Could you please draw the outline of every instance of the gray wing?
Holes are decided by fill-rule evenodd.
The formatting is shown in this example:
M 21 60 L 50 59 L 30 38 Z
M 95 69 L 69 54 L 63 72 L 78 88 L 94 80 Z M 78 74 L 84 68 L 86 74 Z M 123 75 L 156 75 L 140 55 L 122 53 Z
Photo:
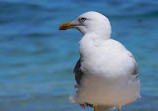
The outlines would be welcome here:
M 81 67 L 81 63 L 80 59 L 79 59 L 76 64 L 74 70 L 75 75 L 75 79 L 77 83 L 77 85 L 80 85 L 81 79 L 83 78 L 84 74 L 81 70 L 80 67 Z M 80 104 L 80 106 L 84 108 L 88 106 L 93 107 L 93 105 L 88 103 L 83 103 L 85 104 Z
M 79 59 L 76 64 L 75 69 L 74 67 L 75 79 L 78 85 L 79 83 L 80 85 L 80 80 L 81 80 L 84 74 L 81 70 L 80 67 L 81 67 L 81 63 L 80 59 Z
M 129 56 L 129 58 L 130 56 L 133 61 L 134 65 L 134 66 L 133 70 L 132 75 L 136 75 L 137 78 L 139 75 L 138 66 L 135 59 L 133 55 L 130 51 L 127 51 L 127 53 Z
M 138 66 L 135 60 L 134 62 L 134 69 L 132 75 L 136 75 L 139 76 Z

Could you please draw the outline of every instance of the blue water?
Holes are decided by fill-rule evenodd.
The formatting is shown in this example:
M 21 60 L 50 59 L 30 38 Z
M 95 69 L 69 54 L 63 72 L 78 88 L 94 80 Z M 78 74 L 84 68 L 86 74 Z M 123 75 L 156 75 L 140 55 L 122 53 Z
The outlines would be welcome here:
M 79 15 L 83 13 L 91 10 L 100 12 L 107 16 L 110 19 L 112 27 L 112 38 L 121 42 L 134 54 L 139 66 L 141 85 L 141 92 L 142 98 L 130 104 L 123 107 L 123 111 L 158 111 L 158 33 L 158 1 L 154 0 L 133 0 L 129 1 L 121 0 L 101 0 L 97 1 L 91 0 L 49 0 L 0 0 L 0 111 L 81 111 L 79 105 L 70 103 L 67 97 L 74 91 L 73 86 L 75 82 L 73 72 L 73 68 L 79 56 L 78 43 L 82 36 L 79 32 L 75 30 L 59 31 L 58 28 L 61 23 L 73 20 Z M 93 111 L 92 107 L 85 110 L 88 111 Z

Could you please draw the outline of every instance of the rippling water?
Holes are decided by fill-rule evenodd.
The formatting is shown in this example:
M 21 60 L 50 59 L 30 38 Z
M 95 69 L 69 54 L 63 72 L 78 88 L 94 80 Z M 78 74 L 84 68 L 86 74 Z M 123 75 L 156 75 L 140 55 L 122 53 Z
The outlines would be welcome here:
M 73 20 L 75 18 L 84 12 L 94 10 L 102 13 L 110 19 L 113 31 L 112 38 L 117 40 L 124 44 L 135 56 L 139 66 L 141 85 L 141 92 L 142 98 L 131 104 L 125 106 L 122 110 L 135 111 L 158 111 L 158 34 L 157 30 L 158 24 L 158 2 L 155 0 L 135 0 L 131 1 L 119 0 L 106 0 L 108 1 L 100 0 L 96 2 L 89 0 L 86 1 L 82 0 L 67 0 L 63 1 L 53 0 L 13 0 L 0 0 L 0 111 L 74 111 L 81 111 L 79 105 L 70 103 L 68 99 L 69 94 L 73 93 L 74 76 L 72 72 L 75 63 L 79 57 L 78 42 L 81 39 L 82 35 L 75 30 L 62 31 L 58 31 L 58 27 L 61 23 Z M 93 110 L 90 107 L 87 111 Z

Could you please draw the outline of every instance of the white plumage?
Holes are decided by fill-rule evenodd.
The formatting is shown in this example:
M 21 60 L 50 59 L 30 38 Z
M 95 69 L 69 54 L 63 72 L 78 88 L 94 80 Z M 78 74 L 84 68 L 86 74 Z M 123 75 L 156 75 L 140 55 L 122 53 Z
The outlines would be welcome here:
M 109 21 L 106 17 L 99 13 L 95 12 L 88 12 L 79 16 L 76 20 L 72 21 L 73 27 L 77 29 L 84 35 L 80 42 L 80 66 L 78 70 L 83 73 L 81 80 L 80 78 L 80 83 L 81 84 L 77 83 L 76 88 L 76 93 L 72 96 L 70 98 L 71 101 L 77 103 L 82 104 L 82 105 L 86 103 L 94 105 L 98 107 L 98 110 L 106 110 L 110 108 L 116 107 L 120 107 L 124 105 L 132 102 L 136 100 L 140 96 L 139 92 L 140 88 L 140 82 L 138 76 L 138 71 L 137 64 L 131 52 L 128 51 L 120 42 L 110 39 L 111 31 L 111 26 Z

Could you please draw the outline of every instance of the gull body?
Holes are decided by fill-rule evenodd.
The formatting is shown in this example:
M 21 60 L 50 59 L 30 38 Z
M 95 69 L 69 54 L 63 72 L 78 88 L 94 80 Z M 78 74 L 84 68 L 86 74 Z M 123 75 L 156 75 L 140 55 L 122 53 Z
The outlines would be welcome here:
M 75 28 L 83 34 L 83 38 L 79 41 L 80 47 L 80 58 L 77 63 L 74 70 L 75 73 L 76 85 L 75 84 L 76 93 L 70 97 L 70 100 L 75 103 L 79 103 L 82 106 L 93 106 L 95 110 L 104 111 L 114 107 L 118 107 L 118 111 L 124 105 L 132 102 L 136 100 L 140 95 L 139 93 L 140 89 L 140 84 L 137 64 L 131 52 L 129 51 L 119 42 L 110 38 L 111 34 L 111 26 L 109 20 L 103 15 L 97 12 L 92 11 L 83 14 L 73 21 L 65 24 L 61 25 L 59 29 L 63 30 L 71 28 Z

